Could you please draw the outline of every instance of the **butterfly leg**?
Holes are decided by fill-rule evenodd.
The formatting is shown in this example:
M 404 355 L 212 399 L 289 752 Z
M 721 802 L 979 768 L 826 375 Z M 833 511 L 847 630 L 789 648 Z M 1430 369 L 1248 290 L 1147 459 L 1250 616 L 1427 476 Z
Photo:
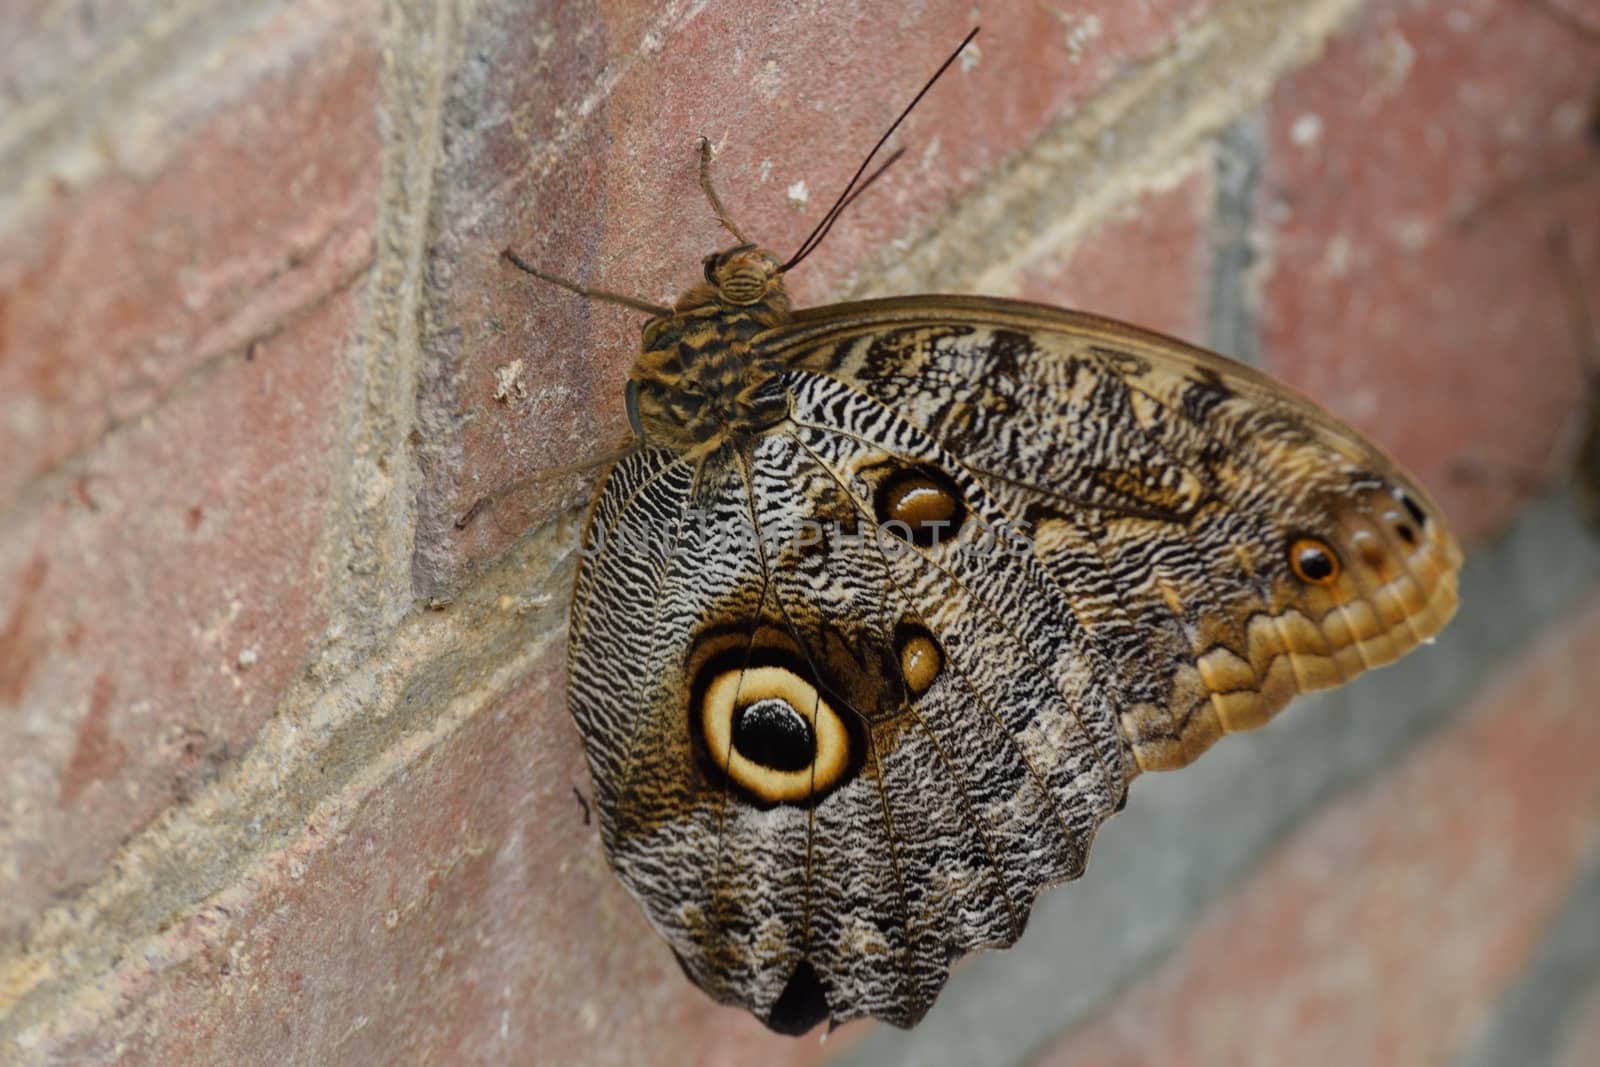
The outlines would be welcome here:
M 701 137 L 699 144 L 699 178 L 701 186 L 719 223 L 730 232 L 741 245 L 752 244 L 739 227 L 733 222 L 715 190 L 711 175 L 711 165 L 714 154 L 709 138 Z
M 642 311 L 656 317 L 668 317 L 673 313 L 671 308 L 613 292 L 586 287 L 556 275 L 551 274 L 531 265 L 510 248 L 504 248 L 501 255 L 515 267 L 539 279 L 567 290 L 587 299 L 616 304 Z

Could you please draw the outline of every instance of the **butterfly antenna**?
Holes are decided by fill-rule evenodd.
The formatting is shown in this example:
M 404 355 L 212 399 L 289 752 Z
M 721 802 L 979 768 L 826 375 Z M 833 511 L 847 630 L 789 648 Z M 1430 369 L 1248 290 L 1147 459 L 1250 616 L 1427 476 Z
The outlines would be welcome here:
M 796 266 L 814 250 L 831 227 L 835 219 L 854 198 L 884 170 L 881 166 L 867 182 L 858 185 L 874 158 L 910 113 L 977 35 L 980 28 L 974 27 L 887 129 L 864 159 L 833 205 L 790 259 L 779 268 L 780 272 L 786 272 Z
M 856 186 L 846 199 L 840 202 L 838 209 L 834 211 L 814 239 L 810 241 L 809 247 L 804 254 L 807 255 L 821 243 L 846 209 L 860 197 L 888 168 L 905 154 L 905 148 L 898 149 L 869 176 Z M 804 255 L 797 255 L 796 259 L 791 261 L 791 265 Z
M 502 256 L 519 269 L 537 278 L 565 289 L 585 298 L 621 305 L 659 317 L 671 316 L 672 309 L 645 301 L 608 291 L 589 288 L 543 271 L 529 264 L 509 247 L 502 251 Z

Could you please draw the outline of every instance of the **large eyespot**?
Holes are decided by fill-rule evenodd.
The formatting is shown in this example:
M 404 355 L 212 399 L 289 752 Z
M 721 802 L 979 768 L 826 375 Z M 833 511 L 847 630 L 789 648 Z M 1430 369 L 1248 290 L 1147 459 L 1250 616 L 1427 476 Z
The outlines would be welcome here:
M 1311 585 L 1328 586 L 1337 581 L 1341 571 L 1341 565 L 1338 555 L 1326 542 L 1313 537 L 1302 536 L 1293 540 L 1289 548 L 1289 562 L 1294 575 L 1301 581 Z
M 842 782 L 858 761 L 856 738 L 828 699 L 788 665 L 770 664 L 713 668 L 717 672 L 696 688 L 695 717 L 706 752 L 715 768 L 746 793 L 764 804 L 813 802 Z
M 920 547 L 929 547 L 955 538 L 966 516 L 965 504 L 961 493 L 949 475 L 931 466 L 919 465 L 899 469 L 886 476 L 879 485 L 875 497 L 875 511 L 878 522 L 886 529 Z
M 937 679 L 944 666 L 944 659 L 942 651 L 932 635 L 924 628 L 913 623 L 903 623 L 896 629 L 895 646 L 900 663 L 901 672 L 911 696 L 919 697 L 929 689 Z

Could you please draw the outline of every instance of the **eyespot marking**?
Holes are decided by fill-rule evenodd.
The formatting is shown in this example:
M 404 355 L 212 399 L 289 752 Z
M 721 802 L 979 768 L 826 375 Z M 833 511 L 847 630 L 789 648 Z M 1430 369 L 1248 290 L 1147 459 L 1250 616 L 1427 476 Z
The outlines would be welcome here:
M 1388 554 L 1385 546 L 1377 534 L 1369 530 L 1357 530 L 1351 536 L 1349 542 L 1355 553 L 1368 568 L 1376 570 L 1384 567 Z
M 1400 502 L 1417 526 L 1424 528 L 1428 525 L 1428 515 L 1411 495 L 1402 489 L 1397 488 L 1393 491 L 1396 499 Z
M 879 523 L 887 529 L 918 547 L 929 547 L 955 537 L 966 517 L 965 505 L 960 491 L 948 475 L 932 466 L 920 465 L 896 470 L 879 485 L 875 500 L 875 513 Z
M 938 678 L 944 667 L 943 653 L 934 637 L 924 628 L 914 623 L 904 622 L 896 629 L 895 648 L 899 659 L 901 672 L 912 697 L 919 697 L 929 689 Z
M 689 690 L 688 725 L 700 768 L 719 789 L 724 782 L 756 806 L 813 805 L 853 777 L 864 763 L 866 740 L 861 716 L 813 680 L 812 667 L 785 636 L 760 627 L 755 634 L 722 631 L 703 637 L 691 656 L 694 681 Z
M 1304 583 L 1321 586 L 1331 585 L 1338 579 L 1341 569 L 1339 557 L 1325 541 L 1309 536 L 1301 536 L 1294 539 L 1289 548 L 1289 562 L 1295 577 Z
M 731 741 L 734 751 L 754 764 L 781 771 L 798 771 L 810 765 L 816 754 L 816 736 L 808 721 L 786 702 L 779 699 L 764 699 L 742 706 L 735 711 Z

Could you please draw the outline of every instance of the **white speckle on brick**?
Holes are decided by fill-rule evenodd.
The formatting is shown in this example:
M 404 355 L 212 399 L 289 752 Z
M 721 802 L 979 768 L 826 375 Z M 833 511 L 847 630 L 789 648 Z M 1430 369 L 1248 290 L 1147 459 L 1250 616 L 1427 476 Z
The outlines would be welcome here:
M 495 385 L 494 398 L 509 405 L 515 400 L 526 399 L 527 389 L 521 378 L 525 363 L 520 357 L 507 364 L 499 366 L 495 369 Z
M 782 69 L 776 58 L 766 57 L 761 63 L 752 81 L 753 87 L 761 98 L 774 101 L 779 95 L 783 87 Z
M 1381 97 L 1388 98 L 1397 95 L 1408 80 L 1415 61 L 1415 49 L 1404 34 L 1397 30 L 1392 30 L 1382 36 L 1376 47 L 1375 65 L 1378 75 L 1377 84 L 1373 87 Z
M 969 42 L 962 51 L 960 58 L 960 65 L 963 72 L 973 70 L 981 60 L 981 51 L 976 42 Z
M 1431 236 L 1431 227 L 1427 221 L 1421 218 L 1411 217 L 1399 220 L 1394 228 L 1394 236 L 1400 245 L 1410 251 L 1416 251 L 1427 245 Z
M 1065 28 L 1065 45 L 1071 61 L 1076 64 L 1082 60 L 1090 44 L 1100 38 L 1103 32 L 1103 25 L 1097 13 L 1076 16 L 1057 11 L 1056 16 L 1062 23 Z
M 517 615 L 525 615 L 531 612 L 547 606 L 552 602 L 553 598 L 550 594 L 531 594 L 520 599 L 514 609 Z
M 1307 113 L 1298 117 L 1291 126 L 1291 139 L 1295 145 L 1305 147 L 1315 144 L 1320 138 L 1323 125 L 1321 117 L 1314 113 Z
M 1357 423 L 1375 418 L 1380 409 L 1381 401 L 1379 391 L 1372 387 L 1366 386 L 1353 389 L 1344 394 L 1336 408 L 1339 414 L 1348 420 Z
M 1345 277 L 1348 273 L 1351 256 L 1351 242 L 1344 234 L 1337 234 L 1329 241 L 1324 252 L 1322 268 L 1325 275 L 1332 278 Z
M 804 179 L 791 184 L 788 188 L 787 195 L 789 204 L 796 209 L 803 208 L 809 200 L 809 191 Z
M 1563 139 L 1580 135 L 1588 125 L 1592 112 L 1586 102 L 1567 101 L 1556 108 L 1551 117 L 1551 124 L 1558 136 Z
M 248 670 L 255 665 L 258 659 L 258 654 L 254 648 L 246 648 L 239 652 L 236 662 L 239 670 L 244 671 Z

